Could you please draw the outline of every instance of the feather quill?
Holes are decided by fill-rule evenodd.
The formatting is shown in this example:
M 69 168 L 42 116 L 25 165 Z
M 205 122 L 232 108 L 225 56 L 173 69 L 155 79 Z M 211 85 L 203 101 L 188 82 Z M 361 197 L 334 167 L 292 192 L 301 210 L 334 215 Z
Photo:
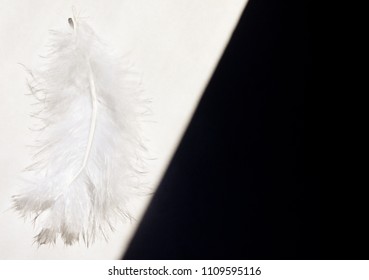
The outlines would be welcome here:
M 35 236 L 35 241 L 39 244 L 55 243 L 59 236 L 68 245 L 72 245 L 82 237 L 88 247 L 98 235 L 107 238 L 108 231 L 113 230 L 117 217 L 130 218 L 128 203 L 130 198 L 137 193 L 140 186 L 140 173 L 143 167 L 143 155 L 145 150 L 140 135 L 140 118 L 146 109 L 145 102 L 140 94 L 142 89 L 137 74 L 119 60 L 99 38 L 85 21 L 74 16 L 68 19 L 69 25 L 68 30 L 51 32 L 51 44 L 42 69 L 30 72 L 29 88 L 42 110 L 33 115 L 43 123 L 38 134 L 37 145 L 32 164 L 26 170 L 24 190 L 20 194 L 13 196 L 14 207 L 23 217 L 33 217 L 40 229 L 39 233 Z

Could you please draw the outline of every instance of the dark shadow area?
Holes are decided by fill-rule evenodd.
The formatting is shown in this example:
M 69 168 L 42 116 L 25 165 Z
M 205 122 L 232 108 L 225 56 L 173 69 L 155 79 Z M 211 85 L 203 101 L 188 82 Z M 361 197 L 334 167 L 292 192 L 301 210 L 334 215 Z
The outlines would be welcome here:
M 311 62 L 310 37 L 306 21 L 304 4 L 299 1 L 276 1 L 250 0 L 206 90 L 187 130 L 155 195 L 123 259 L 319 259 L 318 232 L 318 181 L 315 175 L 305 170 L 304 126 L 304 99 L 311 77 Z

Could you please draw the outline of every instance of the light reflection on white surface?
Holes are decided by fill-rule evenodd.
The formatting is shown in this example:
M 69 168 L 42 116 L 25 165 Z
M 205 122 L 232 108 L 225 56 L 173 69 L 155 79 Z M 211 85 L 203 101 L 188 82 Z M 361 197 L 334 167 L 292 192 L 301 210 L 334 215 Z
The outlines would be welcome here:
M 99 35 L 115 49 L 124 53 L 128 51 L 137 68 L 142 70 L 143 80 L 147 95 L 152 99 L 152 122 L 144 123 L 144 135 L 150 140 L 147 144 L 151 157 L 156 159 L 149 162 L 150 173 L 147 179 L 153 187 L 157 185 L 189 121 L 203 90 L 209 79 L 246 3 L 246 0 L 185 0 L 134 0 L 101 0 L 59 1 L 37 0 L 33 1 L 11 0 L 0 0 L 0 139 L 0 259 L 109 259 L 120 258 L 139 222 L 117 224 L 117 230 L 110 234 L 109 244 L 102 240 L 88 248 L 82 243 L 67 248 L 59 241 L 56 246 L 43 246 L 39 248 L 32 243 L 35 232 L 30 221 L 23 221 L 12 211 L 7 210 L 10 206 L 10 197 L 18 191 L 17 177 L 22 169 L 30 162 L 30 153 L 26 147 L 34 136 L 28 128 L 32 121 L 27 115 L 31 110 L 31 99 L 24 95 L 27 91 L 24 71 L 17 63 L 34 66 L 38 63 L 40 51 L 47 40 L 48 30 L 66 24 L 73 5 L 77 8 Z M 137 220 L 142 215 L 151 197 L 146 197 L 135 200 Z

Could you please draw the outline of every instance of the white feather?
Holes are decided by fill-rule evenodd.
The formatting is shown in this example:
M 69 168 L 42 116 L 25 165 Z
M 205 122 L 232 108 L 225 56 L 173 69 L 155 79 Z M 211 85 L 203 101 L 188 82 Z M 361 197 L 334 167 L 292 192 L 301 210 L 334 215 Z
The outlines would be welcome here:
M 117 216 L 130 217 L 127 204 L 131 196 L 136 194 L 140 183 L 140 169 L 142 165 L 143 144 L 139 135 L 140 117 L 145 109 L 144 101 L 140 96 L 141 89 L 138 77 L 130 68 L 114 55 L 85 22 L 75 18 L 69 20 L 70 27 L 65 31 L 52 31 L 50 51 L 45 58 L 45 64 L 41 70 L 30 71 L 31 79 L 29 83 L 32 95 L 36 97 L 38 104 L 43 108 L 34 116 L 40 119 L 43 125 L 39 132 L 37 147 L 33 164 L 27 168 L 24 190 L 21 194 L 14 196 L 14 208 L 26 217 L 33 216 L 41 229 L 34 239 L 39 244 L 55 243 L 59 235 L 66 244 L 71 245 L 82 237 L 87 245 L 94 242 L 96 236 L 101 235 L 106 238 L 108 230 L 112 230 Z

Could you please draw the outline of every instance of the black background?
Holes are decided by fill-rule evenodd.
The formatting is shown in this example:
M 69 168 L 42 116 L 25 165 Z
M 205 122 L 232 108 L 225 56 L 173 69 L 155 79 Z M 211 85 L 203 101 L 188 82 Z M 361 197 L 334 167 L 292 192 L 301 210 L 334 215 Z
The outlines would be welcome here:
M 307 20 L 307 8 L 305 3 L 300 1 L 278 1 L 250 0 L 222 57 L 206 89 L 199 105 L 163 179 L 123 259 L 321 259 L 318 218 L 319 206 L 318 192 L 320 184 L 318 174 L 309 165 L 311 157 L 315 156 L 313 147 L 306 148 L 304 98 L 310 90 L 312 63 L 309 26 Z

